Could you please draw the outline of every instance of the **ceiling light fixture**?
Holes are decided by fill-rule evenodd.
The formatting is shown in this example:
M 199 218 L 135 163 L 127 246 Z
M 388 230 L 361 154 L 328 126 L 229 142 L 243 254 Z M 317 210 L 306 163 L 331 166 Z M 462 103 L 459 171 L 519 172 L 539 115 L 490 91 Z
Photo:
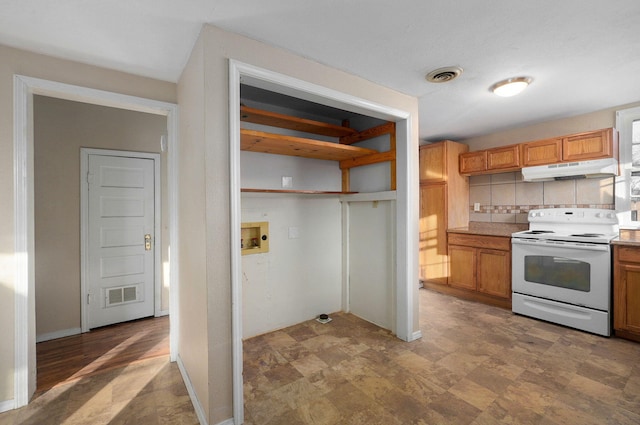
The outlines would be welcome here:
M 528 85 L 534 80 L 529 77 L 516 77 L 514 78 L 510 78 L 496 83 L 490 87 L 490 91 L 499 96 L 504 97 L 508 97 L 513 96 L 518 94 L 528 87 Z

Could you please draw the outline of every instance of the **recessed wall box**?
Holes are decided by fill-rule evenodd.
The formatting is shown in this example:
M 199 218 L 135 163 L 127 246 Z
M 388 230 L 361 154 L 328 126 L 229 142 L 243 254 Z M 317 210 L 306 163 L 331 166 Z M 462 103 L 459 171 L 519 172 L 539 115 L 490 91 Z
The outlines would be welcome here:
M 242 255 L 254 254 L 268 252 L 269 250 L 269 233 L 268 222 L 247 222 L 241 224 L 241 251 Z

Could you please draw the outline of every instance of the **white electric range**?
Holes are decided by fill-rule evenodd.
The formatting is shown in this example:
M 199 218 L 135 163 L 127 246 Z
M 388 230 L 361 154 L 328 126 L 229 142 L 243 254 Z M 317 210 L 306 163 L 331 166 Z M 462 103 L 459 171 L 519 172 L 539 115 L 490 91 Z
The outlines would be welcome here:
M 532 210 L 528 213 L 529 229 L 512 234 L 512 312 L 607 336 L 611 335 L 611 289 L 612 259 L 610 241 L 618 235 L 618 220 L 614 210 L 584 208 L 553 208 Z

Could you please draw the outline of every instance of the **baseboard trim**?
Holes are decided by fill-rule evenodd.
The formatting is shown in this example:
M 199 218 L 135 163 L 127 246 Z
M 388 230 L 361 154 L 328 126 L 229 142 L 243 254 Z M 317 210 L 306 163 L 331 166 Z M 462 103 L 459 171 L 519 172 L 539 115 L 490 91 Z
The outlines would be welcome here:
M 421 330 L 419 330 L 412 333 L 410 341 L 407 342 L 409 342 L 417 340 L 422 338 L 422 334 Z
M 81 327 L 66 329 L 61 330 L 40 335 L 36 336 L 36 343 L 52 340 L 69 336 L 76 335 L 81 333 Z
M 199 421 L 201 425 L 209 425 L 203 408 L 201 405 L 193 387 L 193 385 L 185 368 L 180 356 L 178 354 L 176 361 L 178 366 L 187 390 L 193 405 Z
M 156 317 L 166 316 L 169 315 L 169 310 L 160 310 L 155 314 L 155 318 Z
M 9 400 L 1 401 L 0 403 L 0 413 L 15 409 L 15 400 L 13 399 Z
M 226 420 L 222 422 L 216 425 L 235 425 L 234 419 L 232 418 Z
M 443 284 L 435 283 L 428 281 L 423 281 L 423 290 L 431 290 L 440 293 L 453 296 L 467 300 L 483 303 L 510 310 L 512 309 L 512 303 L 510 298 L 508 299 L 497 297 L 489 295 L 471 290 L 462 289 Z

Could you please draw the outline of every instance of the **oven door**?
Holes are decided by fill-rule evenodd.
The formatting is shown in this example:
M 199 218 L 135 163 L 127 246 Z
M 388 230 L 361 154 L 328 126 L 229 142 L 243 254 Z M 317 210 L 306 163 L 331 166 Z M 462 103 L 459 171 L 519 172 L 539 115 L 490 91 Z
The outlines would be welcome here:
M 605 311 L 610 311 L 611 285 L 611 253 L 609 244 L 592 244 L 556 241 L 512 238 L 512 288 L 513 292 Z

